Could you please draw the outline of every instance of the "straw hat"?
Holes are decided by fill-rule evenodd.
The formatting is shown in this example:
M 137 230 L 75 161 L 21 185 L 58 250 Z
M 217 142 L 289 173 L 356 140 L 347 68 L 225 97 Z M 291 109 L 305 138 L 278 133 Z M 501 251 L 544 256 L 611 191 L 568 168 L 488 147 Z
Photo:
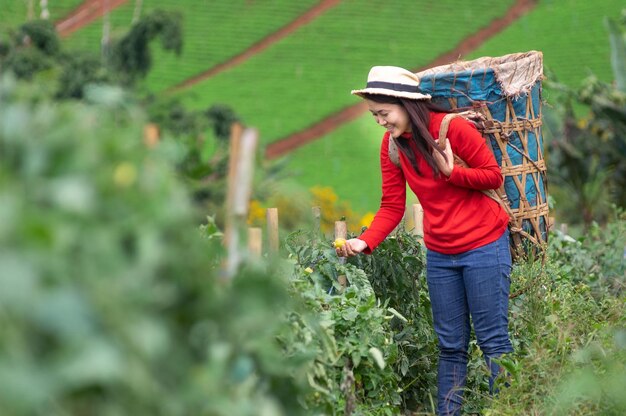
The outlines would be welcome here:
M 368 75 L 367 84 L 365 89 L 357 90 L 352 90 L 351 94 L 357 95 L 363 98 L 362 94 L 374 94 L 413 99 L 429 99 L 432 97 L 428 94 L 419 93 L 419 78 L 413 73 L 403 68 L 392 66 L 373 66 Z

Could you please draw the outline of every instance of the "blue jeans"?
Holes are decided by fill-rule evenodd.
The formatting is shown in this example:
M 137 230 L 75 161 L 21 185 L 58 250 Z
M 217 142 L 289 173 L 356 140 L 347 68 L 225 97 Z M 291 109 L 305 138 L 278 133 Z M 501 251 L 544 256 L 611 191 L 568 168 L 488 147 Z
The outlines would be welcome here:
M 492 359 L 513 351 L 508 334 L 508 300 L 510 285 L 511 259 L 509 244 L 509 234 L 508 229 L 499 239 L 492 243 L 460 254 L 448 255 L 435 252 L 431 250 L 427 250 L 427 279 L 432 308 L 434 328 L 438 338 L 439 346 L 438 387 L 438 415 L 459 415 L 466 377 L 470 336 L 470 315 L 472 320 L 477 340 L 491 372 L 489 384 L 493 392 L 493 381 L 500 371 L 499 367 Z

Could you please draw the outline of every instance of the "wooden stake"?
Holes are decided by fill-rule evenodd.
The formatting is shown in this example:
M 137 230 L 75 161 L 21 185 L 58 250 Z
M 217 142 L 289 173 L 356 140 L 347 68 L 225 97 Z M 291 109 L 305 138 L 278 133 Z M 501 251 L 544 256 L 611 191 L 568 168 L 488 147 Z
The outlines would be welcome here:
M 417 203 L 412 205 L 413 211 L 413 218 L 415 226 L 414 227 L 414 234 L 418 237 L 418 241 L 423 245 L 423 209 L 421 204 Z
M 321 234 L 321 208 L 318 206 L 314 206 L 316 207 L 312 207 L 313 223 L 313 229 L 316 236 L 320 236 Z
M 393 235 L 397 234 L 400 230 L 401 231 L 405 230 L 406 212 L 398 224 L 394 229 L 392 232 Z
M 267 230 L 269 242 L 268 246 L 270 254 L 274 254 L 278 253 L 279 248 L 278 209 L 276 208 L 268 208 L 266 212 L 266 216 Z
M 568 233 L 568 224 L 566 223 L 561 223 L 560 226 L 560 230 L 563 234 L 567 235 Z
M 412 205 L 406 207 L 404 219 L 405 219 L 405 228 L 407 231 L 415 228 L 414 220 L 413 215 L 413 209 Z
M 154 148 L 158 144 L 160 136 L 158 125 L 154 123 L 149 123 L 144 126 L 144 145 L 149 148 Z
M 346 239 L 347 235 L 347 225 L 345 221 L 335 221 L 335 239 L 340 238 Z
M 262 229 L 257 227 L 248 228 L 248 248 L 250 253 L 252 257 L 256 259 L 260 259 L 262 255 Z

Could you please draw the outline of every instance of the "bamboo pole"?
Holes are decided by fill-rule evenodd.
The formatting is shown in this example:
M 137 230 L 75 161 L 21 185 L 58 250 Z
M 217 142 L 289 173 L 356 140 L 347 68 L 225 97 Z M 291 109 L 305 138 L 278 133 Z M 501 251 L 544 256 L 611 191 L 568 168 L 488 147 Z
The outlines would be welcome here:
M 243 135 L 243 129 L 242 125 L 238 123 L 234 123 L 231 127 L 231 131 L 229 143 L 228 186 L 226 201 L 226 206 L 227 210 L 231 209 L 234 191 L 234 185 L 237 167 L 237 161 L 239 158 L 239 152 L 242 133 Z
M 249 227 L 248 230 L 248 249 L 252 257 L 256 259 L 260 259 L 262 255 L 262 229 L 257 227 Z
M 413 211 L 413 218 L 415 226 L 414 227 L 414 234 L 418 237 L 418 241 L 423 245 L 423 207 L 418 203 L 412 205 Z
M 236 123 L 231 126 L 231 131 L 229 143 L 229 155 L 227 185 L 227 193 L 225 203 L 225 218 L 224 241 L 226 247 L 229 247 L 233 232 L 233 222 L 231 217 L 234 194 L 234 190 L 237 180 L 237 169 L 236 169 L 242 133 L 243 133 L 243 129 L 241 125 Z
M 335 240 L 339 238 L 347 239 L 347 226 L 346 221 L 335 221 L 335 225 L 334 230 Z M 339 275 L 338 278 L 338 282 L 344 289 L 347 285 L 347 279 L 345 275 Z M 343 264 L 346 260 L 343 256 L 339 261 Z
M 234 214 L 246 218 L 248 213 L 252 182 L 256 149 L 258 138 L 256 130 L 247 128 L 242 132 L 238 154 L 237 166 L 235 167 L 237 180 L 232 193 L 232 209 Z
M 227 257 L 223 269 L 223 277 L 229 279 L 234 276 L 243 256 L 242 247 L 243 234 L 248 211 L 255 157 L 258 140 L 258 132 L 254 129 L 248 128 L 244 130 L 241 126 L 233 126 L 231 133 L 231 151 L 229 159 L 229 170 L 226 206 L 225 231 L 224 242 L 227 249 Z
M 50 16 L 50 13 L 48 7 L 48 0 L 40 0 L 40 5 L 41 11 L 40 18 L 44 20 L 48 20 Z
M 279 247 L 279 237 L 278 208 L 268 208 L 266 212 L 266 218 L 268 238 L 269 242 L 268 243 L 269 251 L 272 255 L 278 253 Z

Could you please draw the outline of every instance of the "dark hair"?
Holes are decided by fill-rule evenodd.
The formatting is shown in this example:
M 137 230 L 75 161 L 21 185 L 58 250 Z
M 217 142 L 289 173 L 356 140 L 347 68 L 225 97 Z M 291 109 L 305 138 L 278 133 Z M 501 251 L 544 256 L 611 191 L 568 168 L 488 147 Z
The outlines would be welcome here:
M 412 138 L 410 139 L 429 166 L 433 169 L 435 177 L 439 176 L 439 170 L 430 149 L 435 149 L 447 159 L 443 151 L 439 149 L 435 140 L 429 131 L 430 111 L 449 113 L 450 111 L 434 104 L 429 100 L 417 100 L 374 94 L 362 94 L 363 98 L 382 104 L 393 104 L 402 106 L 408 114 L 412 132 Z M 415 155 L 408 141 L 404 140 L 396 140 L 390 136 L 390 140 L 395 140 L 397 146 L 404 155 L 408 158 L 416 172 L 421 175 L 417 163 Z

